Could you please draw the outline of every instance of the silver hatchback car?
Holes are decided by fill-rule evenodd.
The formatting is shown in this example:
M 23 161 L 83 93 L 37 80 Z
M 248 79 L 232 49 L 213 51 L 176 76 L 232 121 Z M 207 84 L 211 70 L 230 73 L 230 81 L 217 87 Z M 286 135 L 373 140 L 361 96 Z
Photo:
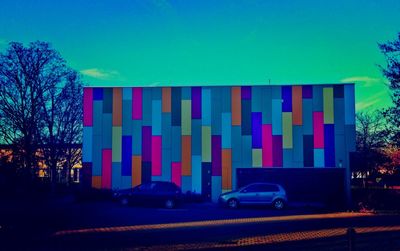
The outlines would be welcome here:
M 218 200 L 220 204 L 226 205 L 230 208 L 236 208 L 240 205 L 272 205 L 274 208 L 279 210 L 284 208 L 287 203 L 287 199 L 286 192 L 282 186 L 277 184 L 269 183 L 253 183 L 233 191 L 221 194 Z

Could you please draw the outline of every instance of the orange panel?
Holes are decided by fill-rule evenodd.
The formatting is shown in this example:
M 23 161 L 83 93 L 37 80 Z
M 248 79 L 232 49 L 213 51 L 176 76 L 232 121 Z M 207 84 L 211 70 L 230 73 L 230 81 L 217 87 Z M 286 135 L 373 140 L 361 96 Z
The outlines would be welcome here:
M 171 88 L 169 87 L 163 87 L 162 90 L 162 112 L 171 112 Z
M 122 88 L 113 88 L 113 116 L 113 126 L 122 126 Z
M 293 125 L 302 125 L 302 86 L 293 86 L 292 89 L 292 113 Z
M 231 153 L 231 149 L 222 149 L 222 189 L 225 190 L 231 190 L 232 188 L 232 170 Z
M 232 119 L 232 125 L 241 125 L 241 88 L 239 87 L 232 87 L 231 97 L 231 101 Z
M 92 176 L 92 187 L 97 189 L 101 189 L 101 176 Z
M 141 184 L 141 179 L 142 175 L 141 168 L 142 170 L 141 160 L 141 156 L 132 156 L 132 187 L 136 186 Z
M 189 135 L 183 135 L 182 138 L 182 176 L 190 176 L 191 174 L 191 136 Z

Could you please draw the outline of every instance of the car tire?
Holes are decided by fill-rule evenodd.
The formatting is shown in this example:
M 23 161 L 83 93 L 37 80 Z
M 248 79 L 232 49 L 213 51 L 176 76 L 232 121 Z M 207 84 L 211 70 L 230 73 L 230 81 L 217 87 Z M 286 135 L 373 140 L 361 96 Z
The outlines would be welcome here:
M 233 198 L 231 200 L 230 198 L 227 202 L 227 206 L 232 209 L 234 209 L 238 208 L 239 204 L 239 201 L 237 199 Z
M 172 199 L 167 199 L 164 204 L 165 208 L 169 209 L 173 209 L 176 205 L 175 201 Z
M 285 206 L 285 202 L 281 199 L 277 199 L 273 202 L 272 206 L 273 204 L 274 209 L 278 210 L 282 210 Z
M 123 206 L 127 206 L 129 203 L 129 199 L 127 197 L 124 197 L 120 198 L 120 204 Z

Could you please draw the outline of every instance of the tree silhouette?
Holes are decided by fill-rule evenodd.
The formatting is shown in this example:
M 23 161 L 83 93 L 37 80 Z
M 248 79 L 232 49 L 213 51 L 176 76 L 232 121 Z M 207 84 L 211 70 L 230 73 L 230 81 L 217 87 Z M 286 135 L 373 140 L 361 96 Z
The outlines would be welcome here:
M 79 144 L 81 140 L 82 116 L 82 83 L 77 72 L 68 67 L 65 61 L 58 52 L 47 43 L 38 41 L 31 43 L 26 47 L 22 44 L 15 42 L 10 43 L 8 48 L 0 57 L 0 141 L 13 146 L 15 153 L 22 160 L 21 167 L 32 174 L 37 167 L 38 157 L 42 158 L 50 171 L 50 177 L 54 184 L 57 179 L 57 168 L 64 166 L 68 170 L 75 164 L 72 155 L 76 158 L 74 151 L 80 152 L 74 144 Z

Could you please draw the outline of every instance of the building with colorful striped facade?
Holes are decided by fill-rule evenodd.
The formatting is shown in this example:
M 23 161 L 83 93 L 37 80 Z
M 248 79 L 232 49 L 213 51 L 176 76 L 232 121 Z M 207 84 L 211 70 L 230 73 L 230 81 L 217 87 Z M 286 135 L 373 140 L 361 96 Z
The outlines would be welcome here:
M 174 182 L 181 187 L 183 192 L 189 191 L 199 193 L 215 201 L 221 192 L 237 188 L 240 170 L 250 171 L 262 169 L 275 171 L 299 169 L 303 170 L 330 169 L 342 169 L 344 174 L 343 187 L 349 190 L 349 175 L 350 153 L 355 151 L 355 107 L 354 84 L 322 84 L 324 85 L 214 86 L 168 87 L 84 87 L 83 170 L 86 182 L 96 189 L 121 189 L 133 187 L 147 181 L 161 180 Z

